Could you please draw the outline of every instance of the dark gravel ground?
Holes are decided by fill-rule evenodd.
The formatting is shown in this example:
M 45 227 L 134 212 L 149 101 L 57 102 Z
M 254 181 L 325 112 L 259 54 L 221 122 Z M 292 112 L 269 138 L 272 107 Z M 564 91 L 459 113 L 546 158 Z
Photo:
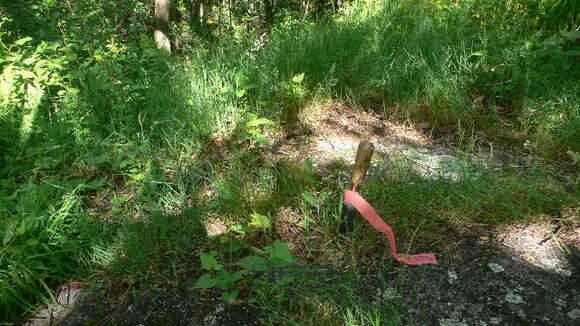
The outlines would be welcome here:
M 463 244 L 453 258 L 442 256 L 438 265 L 409 268 L 399 275 L 400 280 L 398 284 L 415 284 L 411 291 L 396 287 L 395 295 L 401 295 L 411 313 L 417 317 L 419 324 L 434 325 L 580 325 L 580 278 L 577 252 L 568 256 L 571 260 L 568 269 L 560 272 L 548 271 L 510 254 L 501 248 L 472 242 Z
M 406 307 L 410 324 L 451 326 L 524 325 L 580 325 L 580 251 L 578 247 L 579 226 L 575 224 L 563 231 L 560 239 L 551 237 L 549 228 L 538 226 L 524 226 L 490 236 L 482 236 L 460 242 L 438 254 L 439 265 L 411 266 L 398 265 L 381 271 L 374 271 L 374 277 L 362 277 L 352 287 L 360 298 L 371 304 L 381 304 Z M 73 283 L 63 286 L 58 296 L 60 307 L 42 309 L 36 317 L 24 323 L 31 326 L 60 325 L 72 326 L 83 325 L 154 325 L 201 325 L 208 326 L 261 325 L 269 313 L 244 304 L 225 304 L 218 299 L 208 300 L 207 295 L 199 296 L 199 292 L 188 289 L 194 280 L 188 280 L 180 290 L 130 297 L 117 304 L 104 297 L 88 293 L 79 285 Z M 323 274 L 327 275 L 341 272 L 327 268 Z M 305 273 L 303 277 L 317 277 Z M 309 270 L 303 266 L 297 270 Z

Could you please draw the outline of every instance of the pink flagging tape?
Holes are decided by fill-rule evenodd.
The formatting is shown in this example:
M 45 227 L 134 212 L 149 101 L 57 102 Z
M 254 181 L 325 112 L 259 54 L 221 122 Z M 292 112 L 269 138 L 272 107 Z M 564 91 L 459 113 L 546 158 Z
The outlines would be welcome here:
M 376 230 L 386 235 L 389 241 L 391 255 L 398 261 L 410 265 L 437 264 L 437 259 L 433 253 L 426 253 L 409 255 L 407 254 L 398 254 L 396 248 L 395 235 L 390 226 L 384 222 L 384 221 L 366 200 L 356 192 L 351 190 L 345 190 L 344 195 L 344 200 L 352 205 Z

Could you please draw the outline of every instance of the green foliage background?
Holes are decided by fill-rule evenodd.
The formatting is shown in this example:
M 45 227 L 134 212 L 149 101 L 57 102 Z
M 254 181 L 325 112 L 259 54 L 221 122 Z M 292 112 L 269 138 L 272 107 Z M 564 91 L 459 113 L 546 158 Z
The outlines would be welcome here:
M 173 284 L 188 271 L 188 254 L 207 244 L 200 220 L 213 214 L 243 221 L 257 211 L 266 214 L 291 201 L 288 197 L 320 187 L 309 172 L 284 165 L 269 165 L 258 156 L 264 129 L 292 125 L 304 104 L 317 100 L 344 100 L 356 106 L 371 106 L 382 102 L 381 113 L 396 119 L 431 122 L 435 128 L 460 134 L 476 130 L 488 133 L 495 141 L 538 153 L 548 160 L 569 161 L 568 153 L 580 153 L 579 49 L 578 12 L 576 1 L 402 0 L 363 0 L 347 3 L 336 13 L 329 1 L 313 1 L 313 9 L 307 12 L 300 1 L 289 1 L 277 7 L 274 25 L 264 26 L 262 1 L 237 2 L 228 9 L 216 4 L 201 26 L 193 24 L 185 2 L 177 1 L 171 36 L 177 48 L 171 56 L 156 50 L 152 40 L 152 1 L 111 0 L 105 1 L 24 0 L 0 2 L 0 237 L 3 245 L 0 254 L 0 320 L 22 317 L 48 296 L 54 286 L 72 278 L 120 280 L 130 276 L 143 283 L 159 281 Z M 544 198 L 539 207 L 515 206 L 515 213 L 500 218 L 512 221 L 532 211 L 553 211 L 571 199 L 568 191 L 556 190 L 556 198 L 542 192 L 537 194 L 518 176 L 526 198 Z M 250 185 L 260 185 L 279 195 L 259 200 L 259 195 L 243 197 Z M 208 183 L 218 193 L 215 200 L 205 203 L 199 190 Z M 225 158 L 211 152 L 216 141 L 223 142 L 231 155 Z M 269 42 L 254 43 L 263 30 L 269 30 Z M 96 209 L 106 206 L 107 215 Z

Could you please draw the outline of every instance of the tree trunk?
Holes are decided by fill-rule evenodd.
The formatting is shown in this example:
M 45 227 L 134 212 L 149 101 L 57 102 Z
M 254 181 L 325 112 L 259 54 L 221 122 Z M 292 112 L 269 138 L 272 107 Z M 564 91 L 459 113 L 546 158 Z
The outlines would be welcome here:
M 201 11 L 202 11 L 201 15 L 204 26 L 207 26 L 209 23 L 209 18 L 210 20 L 213 5 L 212 0 L 203 0 L 201 6 L 202 4 Z
M 185 4 L 186 7 L 189 12 L 189 16 L 190 24 L 193 28 L 199 29 L 201 25 L 201 0 L 184 0 Z
M 334 11 L 338 11 L 342 5 L 343 4 L 343 0 L 333 0 L 333 7 Z
M 168 37 L 169 27 L 169 20 L 170 4 L 171 0 L 155 0 L 155 21 L 154 40 L 156 44 L 158 49 L 162 49 L 171 54 L 171 43 Z
M 265 19 L 266 26 L 269 28 L 272 24 L 274 19 L 274 13 L 273 9 L 272 0 L 263 0 L 264 9 Z

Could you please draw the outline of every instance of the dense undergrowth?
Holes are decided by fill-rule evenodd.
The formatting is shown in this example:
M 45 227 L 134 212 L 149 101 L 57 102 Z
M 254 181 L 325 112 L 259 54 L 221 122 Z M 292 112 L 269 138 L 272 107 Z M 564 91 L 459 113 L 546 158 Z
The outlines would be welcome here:
M 280 15 L 265 44 L 253 49 L 254 34 L 223 29 L 218 39 L 187 34 L 180 52 L 170 56 L 157 50 L 146 33 L 147 18 L 136 14 L 124 16 L 92 1 L 80 1 L 71 8 L 47 1 L 43 7 L 25 8 L 2 4 L 0 41 L 0 236 L 4 244 L 0 252 L 0 320 L 12 320 L 26 314 L 49 295 L 56 285 L 71 279 L 91 280 L 102 288 L 123 291 L 173 287 L 187 277 L 200 276 L 198 253 L 215 250 L 217 259 L 232 269 L 235 260 L 252 252 L 245 245 L 262 248 L 276 259 L 273 233 L 263 224 L 255 231 L 237 229 L 246 239 L 237 251 L 226 250 L 237 238 L 207 239 L 200 221 L 218 217 L 235 225 L 250 224 L 258 216 L 273 218 L 283 206 L 298 210 L 327 240 L 336 237 L 340 211 L 340 185 L 323 183 L 305 163 L 267 160 L 262 146 L 267 142 L 265 130 L 296 127 L 302 107 L 316 100 L 340 100 L 403 121 L 430 122 L 434 128 L 455 136 L 485 133 L 487 141 L 569 165 L 580 153 L 579 55 L 577 10 L 573 1 L 559 1 L 556 7 L 548 1 L 375 1 L 369 0 L 350 3 L 340 13 L 305 19 L 289 11 Z M 555 214 L 579 197 L 576 183 L 552 177 L 558 174 L 542 166 L 494 169 L 482 166 L 467 169 L 461 182 L 428 179 L 405 168 L 406 161 L 394 159 L 385 162 L 394 173 L 370 179 L 364 193 L 393 224 L 403 239 L 413 239 L 425 249 L 439 233 L 462 231 L 458 225 L 470 223 L 496 224 L 533 219 L 540 214 Z M 354 324 L 400 310 L 368 311 L 354 299 L 348 312 L 331 303 L 325 321 L 341 318 Z M 238 285 L 243 297 L 264 295 L 270 288 L 246 275 Z M 275 317 L 276 323 L 295 318 L 309 319 L 306 298 Z M 348 259 L 334 263 L 355 271 L 365 246 L 346 245 Z M 360 228 L 343 241 L 373 246 L 376 240 Z M 267 304 L 273 310 L 288 304 L 282 299 Z M 308 261 L 319 264 L 325 259 L 313 255 Z M 29 13 L 29 20 L 17 21 L 17 17 Z M 133 8 L 133 14 L 146 11 L 142 8 Z M 394 323 L 406 319 L 395 314 Z

